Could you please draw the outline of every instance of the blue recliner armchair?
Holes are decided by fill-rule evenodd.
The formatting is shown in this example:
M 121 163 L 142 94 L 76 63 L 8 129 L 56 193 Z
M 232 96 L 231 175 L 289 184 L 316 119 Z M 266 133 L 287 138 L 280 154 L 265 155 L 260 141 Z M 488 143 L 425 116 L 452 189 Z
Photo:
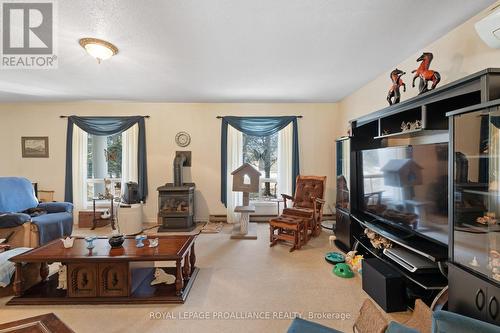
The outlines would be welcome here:
M 4 236 L 11 234 L 8 243 L 15 247 L 23 246 L 26 247 L 36 247 L 47 243 L 55 239 L 71 235 L 73 226 L 73 207 L 72 203 L 60 202 L 39 203 L 35 195 L 33 187 L 31 183 L 28 179 L 20 177 L 0 177 L 0 234 Z

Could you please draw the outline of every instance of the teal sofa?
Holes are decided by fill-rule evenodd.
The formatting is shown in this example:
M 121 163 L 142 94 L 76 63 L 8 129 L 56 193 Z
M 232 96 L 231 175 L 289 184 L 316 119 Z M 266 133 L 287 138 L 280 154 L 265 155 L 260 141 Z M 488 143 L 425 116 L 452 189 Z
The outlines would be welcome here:
M 432 323 L 432 333 L 469 333 L 473 332 L 490 333 L 500 333 L 500 327 L 494 325 L 454 313 L 442 310 L 433 312 Z M 342 333 L 340 331 L 312 322 L 299 318 L 295 318 L 292 323 L 287 332 L 290 333 Z M 391 322 L 387 328 L 386 333 L 417 333 L 419 332 L 396 322 Z

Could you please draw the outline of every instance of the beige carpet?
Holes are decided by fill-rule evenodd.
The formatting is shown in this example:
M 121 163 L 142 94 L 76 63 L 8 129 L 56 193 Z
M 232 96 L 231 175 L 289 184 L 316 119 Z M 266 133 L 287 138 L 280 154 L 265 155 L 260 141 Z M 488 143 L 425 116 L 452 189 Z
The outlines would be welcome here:
M 53 312 L 76 332 L 139 332 L 143 333 L 154 332 L 285 332 L 291 321 L 287 312 L 299 313 L 307 319 L 310 313 L 316 316 L 336 316 L 344 314 L 348 319 L 314 319 L 314 321 L 345 332 L 352 332 L 352 324 L 363 301 L 368 296 L 362 291 L 359 275 L 352 279 L 341 279 L 331 273 L 332 266 L 323 261 L 325 252 L 335 250 L 328 245 L 328 232 L 323 232 L 321 236 L 310 241 L 302 250 L 289 253 L 289 247 L 278 245 L 269 249 L 267 224 L 257 224 L 258 240 L 229 240 L 231 227 L 227 225 L 219 234 L 200 234 L 196 242 L 197 264 L 200 271 L 187 300 L 184 305 L 148 305 L 50 306 L 5 306 L 6 298 L 0 299 L 0 322 L 6 322 L 49 312 Z M 234 317 L 257 317 L 262 319 L 213 319 L 213 317 Z M 208 311 L 209 319 L 187 319 L 189 315 L 201 316 Z M 88 234 L 88 231 L 76 230 L 74 234 Z M 152 313 L 165 319 L 150 319 Z M 107 230 L 100 229 L 96 234 L 107 234 Z M 274 316 L 284 319 L 263 319 Z

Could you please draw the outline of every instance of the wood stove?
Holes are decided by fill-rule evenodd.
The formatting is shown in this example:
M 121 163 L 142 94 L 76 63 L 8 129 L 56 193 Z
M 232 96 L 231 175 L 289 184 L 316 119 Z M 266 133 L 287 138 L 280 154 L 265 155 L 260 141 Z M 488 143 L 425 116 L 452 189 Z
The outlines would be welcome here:
M 190 231 L 195 228 L 194 217 L 194 203 L 195 183 L 184 183 L 182 171 L 184 166 L 191 166 L 191 151 L 177 151 L 174 161 L 174 183 L 169 183 L 158 188 L 158 224 L 160 224 L 158 231 Z

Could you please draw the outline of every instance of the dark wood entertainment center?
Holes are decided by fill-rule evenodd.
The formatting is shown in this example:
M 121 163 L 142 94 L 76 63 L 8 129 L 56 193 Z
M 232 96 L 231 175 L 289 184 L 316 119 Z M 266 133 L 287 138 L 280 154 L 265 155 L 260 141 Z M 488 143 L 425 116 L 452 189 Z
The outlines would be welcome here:
M 412 301 L 416 298 L 421 298 L 428 303 L 449 283 L 450 310 L 459 313 L 498 324 L 500 323 L 499 290 L 500 283 L 476 274 L 474 271 L 454 262 L 453 251 L 453 237 L 448 237 L 448 246 L 416 232 L 409 232 L 390 225 L 363 211 L 363 180 L 360 174 L 360 151 L 395 146 L 407 146 L 432 143 L 448 143 L 448 186 L 448 233 L 453 236 L 455 223 L 453 214 L 455 193 L 457 186 L 453 180 L 454 170 L 453 139 L 454 135 L 453 116 L 462 112 L 488 107 L 498 107 L 500 103 L 500 69 L 489 69 L 481 71 L 418 96 L 350 121 L 351 133 L 348 146 L 349 154 L 348 168 L 344 171 L 349 187 L 348 204 L 337 202 L 337 244 L 345 251 L 355 249 L 368 257 L 376 257 L 403 275 L 407 288 L 408 305 L 412 307 Z M 401 247 L 437 263 L 439 268 L 436 272 L 424 274 L 412 273 L 387 257 L 382 250 L 374 248 L 364 233 L 365 227 L 370 229 Z M 476 293 L 483 294 L 485 305 L 481 308 L 491 307 L 488 315 L 471 310 L 478 302 Z M 421 120 L 421 128 L 405 131 L 401 131 L 401 123 L 417 120 Z M 464 294 L 465 286 L 473 291 Z M 490 237 L 499 238 L 498 231 Z M 337 141 L 337 151 L 340 143 L 344 139 Z

